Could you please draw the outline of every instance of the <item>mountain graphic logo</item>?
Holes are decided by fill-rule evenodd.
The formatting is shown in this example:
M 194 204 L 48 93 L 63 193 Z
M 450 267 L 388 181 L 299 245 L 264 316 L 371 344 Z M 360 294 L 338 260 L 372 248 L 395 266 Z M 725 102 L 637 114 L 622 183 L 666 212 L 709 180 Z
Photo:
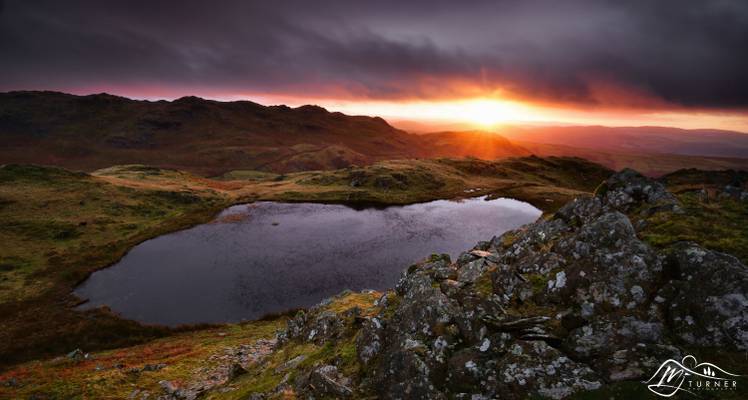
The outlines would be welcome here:
M 711 363 L 703 362 L 699 364 L 693 355 L 687 355 L 679 362 L 670 358 L 662 363 L 658 369 L 649 380 L 645 382 L 650 391 L 661 397 L 671 397 L 681 391 L 696 395 L 696 391 L 710 391 L 737 390 L 737 382 L 735 378 L 741 376 L 726 371 Z

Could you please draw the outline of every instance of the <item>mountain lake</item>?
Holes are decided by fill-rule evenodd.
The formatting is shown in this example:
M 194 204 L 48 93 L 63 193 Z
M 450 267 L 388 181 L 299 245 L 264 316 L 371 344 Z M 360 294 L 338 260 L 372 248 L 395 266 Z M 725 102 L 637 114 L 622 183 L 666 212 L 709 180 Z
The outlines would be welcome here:
M 471 248 L 478 242 L 534 221 L 541 215 L 541 211 L 527 203 L 504 198 L 490 200 L 479 197 L 462 200 L 440 200 L 412 205 L 357 209 L 342 205 L 307 203 L 260 202 L 233 206 L 224 210 L 211 222 L 151 239 L 136 246 L 114 265 L 96 272 L 74 290 L 76 295 L 87 300 L 78 309 L 88 309 L 105 305 L 123 317 L 146 323 L 174 326 L 182 324 L 238 322 L 315 304 L 346 289 L 357 291 L 365 289 L 381 290 L 394 287 L 402 273 L 409 265 L 434 253 L 448 253 L 454 260 L 461 252 Z

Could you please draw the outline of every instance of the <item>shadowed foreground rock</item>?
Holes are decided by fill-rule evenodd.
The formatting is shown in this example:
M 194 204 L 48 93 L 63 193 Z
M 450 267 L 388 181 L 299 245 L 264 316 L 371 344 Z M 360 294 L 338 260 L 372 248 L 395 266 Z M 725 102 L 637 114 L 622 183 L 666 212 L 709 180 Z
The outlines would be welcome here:
M 637 237 L 637 228 L 645 224 L 646 217 L 661 212 L 681 213 L 677 199 L 660 184 L 626 169 L 603 183 L 594 197 L 577 199 L 563 207 L 553 216 L 481 243 L 452 262 L 447 255 L 433 256 L 407 269 L 394 291 L 378 299 L 378 315 L 362 317 L 351 312 L 338 314 L 318 307 L 294 317 L 279 338 L 281 343 L 332 343 L 354 337 L 358 366 L 350 376 L 335 365 L 315 365 L 307 371 L 298 371 L 295 382 L 283 383 L 301 398 L 354 398 L 366 395 L 387 399 L 521 399 L 533 396 L 558 399 L 623 380 L 646 380 L 665 359 L 681 359 L 687 346 L 748 350 L 748 272 L 738 259 L 687 242 L 656 250 Z

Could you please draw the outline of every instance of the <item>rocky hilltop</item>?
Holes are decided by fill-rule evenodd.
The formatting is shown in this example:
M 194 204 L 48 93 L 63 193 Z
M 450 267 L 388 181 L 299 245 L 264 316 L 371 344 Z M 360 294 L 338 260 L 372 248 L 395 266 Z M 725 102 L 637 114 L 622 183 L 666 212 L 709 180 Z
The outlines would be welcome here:
M 602 184 L 593 197 L 574 199 L 551 217 L 480 243 L 453 262 L 447 255 L 435 255 L 407 269 L 394 291 L 385 294 L 377 301 L 378 313 L 362 317 L 356 308 L 338 314 L 321 305 L 292 319 L 279 337 L 279 349 L 294 343 L 330 344 L 354 340 L 359 367 L 353 375 L 345 375 L 345 358 L 333 358 L 331 363 L 310 365 L 269 390 L 250 398 L 259 399 L 291 392 L 302 398 L 374 396 L 385 399 L 474 399 L 538 397 L 560 399 L 622 381 L 646 381 L 666 359 L 680 360 L 690 349 L 707 347 L 742 352 L 748 350 L 748 269 L 736 258 L 683 241 L 659 250 L 643 242 L 636 234 L 654 213 L 682 213 L 680 203 L 662 184 L 625 169 Z

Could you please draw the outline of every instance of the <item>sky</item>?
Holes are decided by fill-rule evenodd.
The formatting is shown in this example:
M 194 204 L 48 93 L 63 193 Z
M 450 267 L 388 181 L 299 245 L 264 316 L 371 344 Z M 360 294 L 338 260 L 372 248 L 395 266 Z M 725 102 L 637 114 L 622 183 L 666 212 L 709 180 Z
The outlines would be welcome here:
M 505 123 L 612 125 L 617 126 L 662 125 L 689 128 L 716 128 L 748 131 L 748 0 L 677 1 L 533 0 L 454 1 L 428 0 L 331 1 L 327 0 L 223 1 L 73 1 L 0 0 L 0 90 L 55 90 L 79 94 L 106 92 L 141 99 L 172 99 L 187 95 L 223 100 L 247 99 L 266 104 L 318 104 L 337 111 L 428 123 L 466 123 L 487 127 Z

